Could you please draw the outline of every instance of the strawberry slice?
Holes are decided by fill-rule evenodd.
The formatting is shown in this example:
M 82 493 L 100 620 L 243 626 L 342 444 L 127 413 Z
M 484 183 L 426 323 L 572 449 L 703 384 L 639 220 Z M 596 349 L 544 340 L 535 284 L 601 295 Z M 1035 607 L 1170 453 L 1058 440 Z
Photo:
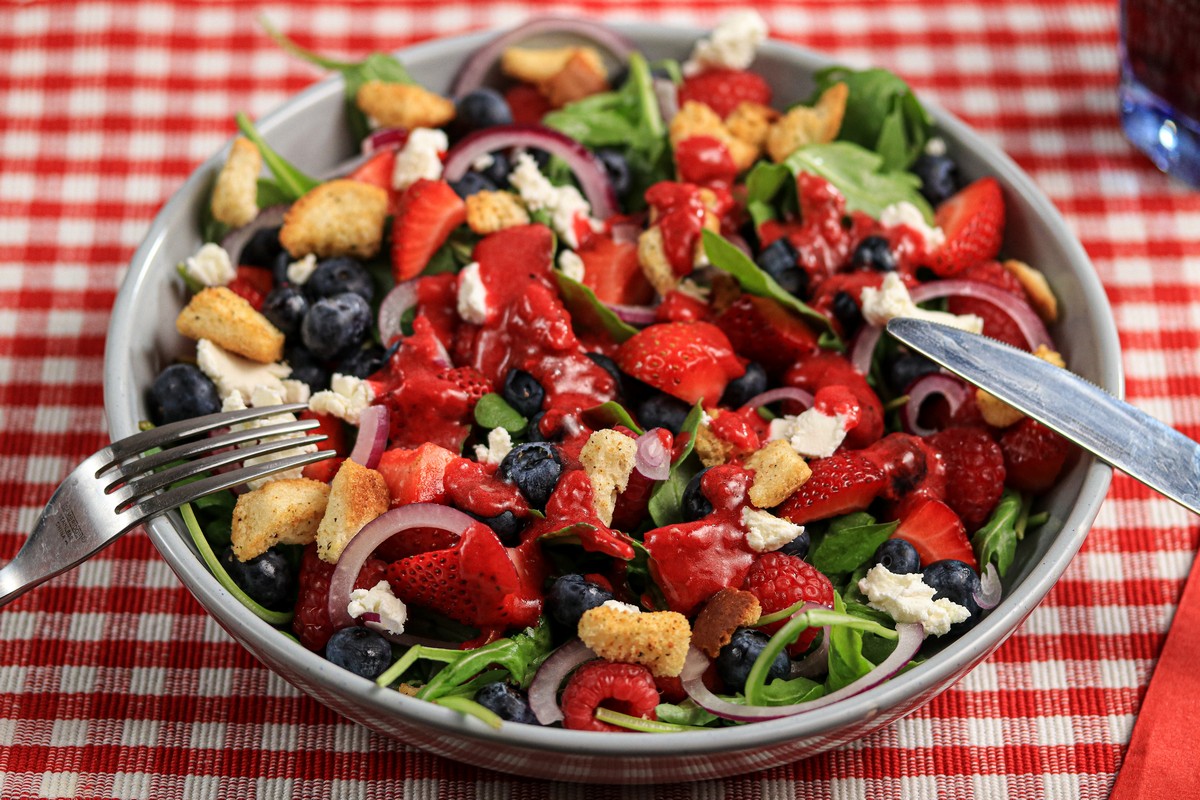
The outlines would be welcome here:
M 384 189 L 388 194 L 388 213 L 393 215 L 397 213 L 399 195 L 393 188 L 393 177 L 396 154 L 396 149 L 388 148 L 379 152 L 372 156 L 355 170 L 347 176 L 351 180 L 362 182 Z M 404 145 L 402 140 L 400 146 Z
M 649 531 L 645 534 L 644 543 L 650 555 L 649 570 L 655 582 L 661 589 L 670 609 L 689 616 L 715 593 L 724 588 L 740 588 L 757 555 L 748 546 L 744 529 L 740 525 L 739 512 L 726 510 L 692 522 L 671 525 Z
M 466 207 L 464 202 L 445 181 L 421 179 L 408 188 L 400 197 L 397 206 L 392 236 L 392 269 L 394 279 L 398 282 L 415 277 L 425 268 L 430 259 L 446 240 L 452 231 L 466 220 Z
M 333 479 L 349 451 L 345 428 L 341 420 L 331 415 L 305 410 L 298 415 L 298 419 L 315 420 L 320 424 L 311 433 L 327 435 L 327 439 L 317 445 L 318 450 L 332 450 L 338 453 L 338 457 L 306 465 L 302 471 L 303 477 L 328 483 Z
M 460 457 L 452 460 L 445 469 L 444 478 L 447 500 L 455 507 L 481 517 L 493 517 L 510 510 L 519 517 L 525 517 L 528 513 L 528 503 L 515 485 L 504 481 L 497 477 L 494 469 L 469 459 Z
M 721 397 L 729 381 L 744 374 L 743 362 L 734 353 L 729 340 L 719 327 L 705 322 L 652 324 L 624 342 L 617 351 L 615 360 L 620 369 L 635 378 L 691 404 L 706 397 L 713 404 Z
M 649 303 L 654 295 L 654 290 L 645 277 L 638 261 L 636 242 L 616 242 L 610 237 L 595 235 L 577 252 L 584 265 L 583 283 L 591 288 L 600 302 L 629 305 L 643 305 Z
M 818 336 L 808 324 L 775 301 L 768 298 L 751 295 L 742 295 L 715 320 L 715 324 L 726 334 L 736 352 L 760 364 L 772 375 L 779 376 L 802 357 L 814 353 L 818 348 Z
M 509 88 L 505 93 L 505 99 L 512 113 L 514 124 L 539 124 L 544 116 L 552 109 L 550 103 L 534 86 L 524 83 L 518 83 Z
M 885 473 L 878 465 L 859 453 L 846 451 L 812 462 L 812 476 L 778 508 L 778 515 L 798 524 L 803 524 L 866 509 L 885 488 L 887 484 Z
M 978 571 L 978 564 L 962 521 L 948 505 L 936 499 L 919 499 L 902 509 L 900 524 L 890 538 L 906 539 L 916 549 L 923 567 L 940 560 L 953 559 L 962 561 Z
M 238 266 L 234 277 L 227 286 L 229 290 L 245 299 L 256 310 L 261 310 L 264 300 L 273 288 L 273 277 L 270 270 L 249 266 Z
M 723 118 L 729 115 L 744 101 L 770 106 L 772 95 L 771 90 L 765 79 L 756 73 L 744 70 L 717 68 L 710 69 L 685 79 L 679 90 L 679 105 L 692 100 L 707 105 Z
M 799 362 L 784 375 L 783 381 L 784 385 L 803 389 L 815 395 L 822 388 L 840 385 L 849 390 L 857 399 L 859 407 L 859 420 L 857 425 L 848 431 L 843 445 L 848 449 L 860 449 L 868 446 L 878 440 L 884 433 L 884 417 L 882 403 L 863 375 L 858 372 L 850 361 L 840 354 L 831 352 L 821 352 Z
M 446 496 L 443 478 L 447 465 L 457 457 L 452 451 L 427 441 L 415 449 L 393 448 L 385 451 L 381 456 L 376 469 L 382 474 L 387 485 L 393 506 L 398 506 L 424 502 L 445 503 Z
M 940 277 L 954 276 L 977 262 L 994 259 L 1000 251 L 1005 225 L 1005 207 L 1000 184 L 993 177 L 986 177 L 973 182 L 939 205 L 935 214 L 935 222 L 944 232 L 947 240 L 931 256 L 929 266 Z

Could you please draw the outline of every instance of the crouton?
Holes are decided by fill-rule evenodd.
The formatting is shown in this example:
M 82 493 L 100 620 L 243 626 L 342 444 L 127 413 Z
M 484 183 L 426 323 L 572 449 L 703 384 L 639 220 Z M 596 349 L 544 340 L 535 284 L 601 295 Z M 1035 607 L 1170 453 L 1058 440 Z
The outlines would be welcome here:
M 239 137 L 233 143 L 231 151 L 214 184 L 211 199 L 211 213 L 216 220 L 232 227 L 241 227 L 252 221 L 258 215 L 257 194 L 257 181 L 262 165 L 261 155 L 257 147 L 245 138 Z
M 657 677 L 675 677 L 681 673 L 689 646 L 691 633 L 687 618 L 678 612 L 666 611 L 644 613 L 631 611 L 605 604 L 591 609 L 583 614 L 578 625 L 578 635 L 583 642 L 598 655 L 610 661 L 639 664 L 646 667 Z
M 739 172 L 746 170 L 758 159 L 759 147 L 735 136 L 726 128 L 725 124 L 715 111 L 703 103 L 690 100 L 684 103 L 669 125 L 669 137 L 673 147 L 678 147 L 680 143 L 695 136 L 706 136 L 718 140 L 728 149 L 734 164 Z
M 1010 259 L 1003 262 L 1003 266 L 1016 277 L 1024 289 L 1031 306 L 1041 319 L 1048 324 L 1056 322 L 1058 318 L 1058 305 L 1056 297 L 1043 274 L 1038 270 L 1019 260 Z
M 329 563 L 336 563 L 349 540 L 365 525 L 388 510 L 391 499 L 383 475 L 377 471 L 362 466 L 347 458 L 340 467 L 331 484 L 327 510 L 317 530 L 316 537 L 319 558 Z
M 610 89 L 603 66 L 598 59 L 588 57 L 582 48 L 569 59 L 561 70 L 548 79 L 539 83 L 537 87 L 553 108 L 560 108 L 570 103 Z
M 468 225 L 474 233 L 484 235 L 497 232 L 513 226 L 528 224 L 530 220 L 529 214 L 516 195 L 505 191 L 480 191 L 466 198 L 466 217 Z
M 694 449 L 701 462 L 705 467 L 717 466 L 726 463 L 734 456 L 735 448 L 733 444 L 719 437 L 706 424 L 702 424 L 697 428 Z M 706 412 L 713 418 L 719 415 L 720 411 L 715 409 Z
M 598 51 L 590 47 L 569 46 L 556 48 L 532 48 L 510 47 L 503 52 L 500 64 L 503 74 L 516 80 L 536 85 L 540 85 L 553 79 L 565 70 L 573 60 L 582 67 L 606 80 L 606 70 Z
M 679 280 L 667 258 L 662 232 L 660 226 L 654 225 L 639 234 L 637 251 L 639 264 L 645 277 L 659 295 L 665 296 L 674 289 Z
M 746 591 L 730 588 L 720 590 L 709 599 L 696 618 L 692 633 L 691 644 L 712 658 L 717 658 L 721 649 L 730 642 L 737 628 L 755 624 L 761 615 L 761 604 L 755 595 Z
M 270 363 L 281 360 L 285 336 L 246 300 L 226 287 L 209 287 L 195 294 L 177 317 L 176 327 L 180 334 L 195 340 L 208 339 L 223 349 L 259 363 Z
M 321 184 L 304 195 L 286 212 L 280 232 L 280 242 L 292 257 L 299 259 L 311 253 L 320 258 L 343 256 L 369 258 L 378 253 L 382 241 L 384 221 L 387 214 L 388 197 L 385 189 L 359 181 L 340 179 Z
M 308 544 L 315 540 L 317 529 L 326 511 L 329 495 L 329 486 L 321 481 L 300 478 L 271 481 L 260 488 L 240 495 L 233 511 L 231 539 L 234 555 L 241 561 L 246 561 L 265 552 L 276 544 Z
M 769 106 L 744 100 L 724 120 L 725 127 L 736 138 L 761 149 L 765 144 L 770 127 L 780 116 L 779 112 Z
M 769 443 L 746 458 L 744 467 L 755 472 L 753 483 L 748 493 L 751 501 L 757 508 L 771 508 L 778 505 L 788 498 L 810 478 L 812 473 L 806 461 L 795 451 L 787 440 L 779 439 Z
M 981 415 L 988 424 L 997 428 L 1007 428 L 1024 418 L 1024 414 L 993 395 L 982 389 L 977 388 L 975 394 L 975 401 Z M 1060 368 L 1065 368 L 1065 362 L 1061 355 L 1042 343 L 1035 351 L 1034 355 Z
M 592 433 L 580 452 L 579 459 L 592 486 L 594 495 L 593 501 L 596 514 L 605 525 L 611 524 L 618 495 L 627 488 L 630 476 L 636 464 L 637 446 L 635 440 L 615 430 L 603 429 Z
M 354 98 L 358 108 L 382 127 L 397 127 L 412 130 L 419 128 L 440 128 L 454 119 L 456 111 L 454 102 L 415 84 L 390 83 L 372 79 L 362 85 Z
M 806 144 L 831 142 L 835 139 L 841 127 L 849 90 L 845 83 L 837 83 L 825 90 L 814 107 L 796 106 L 771 125 L 766 142 L 766 149 L 771 159 L 777 163 L 786 159 L 793 151 Z

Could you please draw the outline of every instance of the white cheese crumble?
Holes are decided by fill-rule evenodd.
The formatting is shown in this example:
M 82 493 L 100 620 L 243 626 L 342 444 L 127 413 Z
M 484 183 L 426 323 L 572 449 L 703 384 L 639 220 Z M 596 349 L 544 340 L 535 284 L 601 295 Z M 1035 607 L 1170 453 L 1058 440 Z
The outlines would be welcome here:
M 975 333 L 982 332 L 983 321 L 979 316 L 971 314 L 957 315 L 946 312 L 932 311 L 919 308 L 914 302 L 898 273 L 890 271 L 885 277 L 879 290 L 869 287 L 864 288 L 861 293 L 861 308 L 864 319 L 872 325 L 883 325 L 892 318 L 903 317 L 922 319 Z
M 901 201 L 888 205 L 880 214 L 879 221 L 884 227 L 891 228 L 903 225 L 918 233 L 921 237 L 927 252 L 931 252 L 941 247 L 945 241 L 945 235 L 941 227 L 928 225 L 922 212 L 914 205 L 906 201 Z
M 462 319 L 470 323 L 480 325 L 486 322 L 488 315 L 487 290 L 482 280 L 479 262 L 473 262 L 465 266 L 459 273 L 456 304 L 457 312 Z
M 482 153 L 473 160 L 471 164 L 472 169 L 479 172 L 485 171 L 495 164 L 495 159 L 491 153 Z
M 690 57 L 682 66 L 684 74 L 688 76 L 695 75 L 709 68 L 747 69 L 753 62 L 759 44 L 766 38 L 768 30 L 765 20 L 754 10 L 738 10 L 724 17 L 708 37 L 697 40 Z
M 568 277 L 578 282 L 582 283 L 585 275 L 585 265 L 581 257 L 573 250 L 564 249 L 559 255 L 558 260 L 558 266 L 560 271 Z
M 283 402 L 283 396 L 279 390 L 260 385 L 253 388 L 250 393 L 250 407 L 258 408 L 279 405 Z M 248 467 L 282 458 L 315 452 L 317 448 L 315 444 L 308 444 L 287 449 L 283 451 L 245 459 L 242 465 Z M 296 417 L 290 413 L 282 413 L 231 426 L 231 430 L 255 429 L 279 423 L 295 421 Z M 303 467 L 297 467 L 247 482 L 247 486 L 252 490 L 260 488 L 268 482 L 283 479 L 297 479 L 303 477 Z M 248 407 L 241 390 L 234 390 L 223 400 L 222 411 L 243 410 Z M 304 433 L 282 435 L 276 438 L 292 439 L 303 438 Z M 252 440 L 240 446 L 244 448 L 254 446 L 257 442 Z
M 365 613 L 371 612 L 379 615 L 380 619 L 378 623 L 369 623 L 394 634 L 403 633 L 407 618 L 407 608 L 404 602 L 395 596 L 389 584 L 385 581 L 380 581 L 369 590 L 355 589 L 351 592 L 347 612 L 353 618 L 357 619 Z
M 930 156 L 937 157 L 944 156 L 948 150 L 945 141 L 939 137 L 931 137 L 926 143 L 924 149 L 924 153 Z
M 751 549 L 760 553 L 778 550 L 795 539 L 804 532 L 804 527 L 778 517 L 766 511 L 745 507 L 740 518 L 747 531 L 746 540 Z
M 206 243 L 192 256 L 187 258 L 184 263 L 186 273 L 189 278 L 207 287 L 224 286 L 230 283 L 236 275 L 236 270 L 232 264 L 230 256 L 220 245 L 213 243 Z
M 641 609 L 632 604 L 626 603 L 614 599 L 603 602 L 602 606 L 608 608 L 623 612 L 636 614 L 641 613 Z
M 498 427 L 489 431 L 486 445 L 476 445 L 474 449 L 476 460 L 481 463 L 499 465 L 514 447 L 510 434 L 506 429 Z
M 921 573 L 903 574 L 892 573 L 885 567 L 877 564 L 858 583 L 859 590 L 867 596 L 870 606 L 889 615 L 898 623 L 918 623 L 922 625 L 927 635 L 941 636 L 948 632 L 952 624 L 964 621 L 970 617 L 970 611 L 965 607 L 946 598 L 932 600 L 937 590 L 922 581 Z
M 288 281 L 296 285 L 302 285 L 306 283 L 317 267 L 317 260 L 315 254 L 310 253 L 300 260 L 290 263 L 286 271 Z
M 314 393 L 309 400 L 309 409 L 314 412 L 332 415 L 354 425 L 358 425 L 361 412 L 367 408 L 375 398 L 375 393 L 369 382 L 353 376 L 339 373 L 333 373 L 330 389 Z
M 411 131 L 403 148 L 397 153 L 392 178 L 393 187 L 401 192 L 421 179 L 436 180 L 441 177 L 443 168 L 441 154 L 450 148 L 446 132 L 437 129 L 417 128 Z
M 308 403 L 312 394 L 309 385 L 300 380 L 292 379 L 283 379 L 281 383 L 283 387 L 283 402 L 288 403 Z
M 236 390 L 246 397 L 251 396 L 256 386 L 263 386 L 283 394 L 284 389 L 281 379 L 291 374 L 291 367 L 284 363 L 262 364 L 229 352 L 207 339 L 200 339 L 197 344 L 197 365 L 215 384 L 220 397 L 224 399 Z
M 684 278 L 676 285 L 675 290 L 686 296 L 690 297 L 705 303 L 709 302 L 711 294 L 711 288 L 699 284 L 689 277 Z
M 847 417 L 843 415 L 827 415 L 815 408 L 809 408 L 797 416 L 787 415 L 771 420 L 769 424 L 769 441 L 780 439 L 787 440 L 798 454 L 812 458 L 824 458 L 832 456 L 845 438 Z
M 575 186 L 556 187 L 540 172 L 535 161 L 527 152 L 517 154 L 515 166 L 509 177 L 509 184 L 518 191 L 522 200 L 530 211 L 547 211 L 551 217 L 551 226 L 571 249 L 578 249 L 579 243 L 575 228 L 577 219 L 582 219 L 595 230 L 601 230 L 600 222 L 592 219 L 590 206 Z

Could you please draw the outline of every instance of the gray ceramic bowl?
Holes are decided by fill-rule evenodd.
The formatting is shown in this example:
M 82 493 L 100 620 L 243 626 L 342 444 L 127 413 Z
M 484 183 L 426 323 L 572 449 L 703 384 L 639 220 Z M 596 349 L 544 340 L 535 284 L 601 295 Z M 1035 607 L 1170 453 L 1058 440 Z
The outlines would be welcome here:
M 993 652 L 1040 602 L 1079 549 L 1107 491 L 1111 470 L 1092 458 L 1082 458 L 1043 504 L 1051 521 L 1027 537 L 1008 576 L 1004 601 L 979 625 L 913 671 L 816 714 L 693 734 L 600 734 L 508 724 L 498 732 L 454 712 L 386 690 L 330 664 L 251 615 L 213 579 L 198 557 L 177 514 L 161 518 L 148 525 L 152 540 L 184 584 L 230 634 L 272 670 L 335 711 L 378 732 L 456 760 L 511 773 L 548 779 L 610 783 L 650 783 L 706 779 L 773 767 L 858 739 L 923 705 Z M 1053 332 L 1072 369 L 1115 394 L 1122 391 L 1118 342 L 1107 298 L 1083 250 L 1045 196 L 1012 161 L 949 114 L 933 109 L 941 133 L 967 176 L 995 175 L 1004 187 L 1009 213 L 1006 252 L 1041 268 L 1053 283 L 1066 314 Z M 112 437 L 128 436 L 147 415 L 143 394 L 159 370 L 191 346 L 175 333 L 173 321 L 184 299 L 173 266 L 200 246 L 196 222 L 204 188 L 226 156 L 225 149 L 204 163 L 160 212 L 136 255 L 115 304 L 106 350 L 105 401 Z M 330 79 L 312 87 L 260 121 L 261 131 L 288 157 L 312 173 L 325 171 L 355 151 L 342 122 L 341 81 Z M 779 105 L 808 97 L 813 72 L 829 63 L 827 58 L 773 41 L 762 48 L 755 69 L 770 79 Z M 418 80 L 435 90 L 446 91 L 459 63 L 492 35 L 479 34 L 418 45 L 399 54 Z M 698 31 L 632 25 L 618 26 L 651 57 L 686 57 Z

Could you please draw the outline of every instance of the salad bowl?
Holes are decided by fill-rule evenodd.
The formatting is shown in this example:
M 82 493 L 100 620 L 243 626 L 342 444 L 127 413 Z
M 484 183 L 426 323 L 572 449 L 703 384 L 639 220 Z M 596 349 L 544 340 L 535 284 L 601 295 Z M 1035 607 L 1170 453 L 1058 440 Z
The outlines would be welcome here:
M 474 718 L 382 688 L 323 659 L 251 614 L 208 572 L 178 513 L 155 519 L 146 528 L 156 547 L 187 588 L 230 635 L 284 679 L 343 716 L 387 736 L 455 760 L 518 775 L 577 782 L 648 783 L 709 779 L 778 766 L 856 740 L 919 708 L 971 670 L 1004 642 L 1047 594 L 1081 546 L 1108 489 L 1112 470 L 1091 457 L 1080 457 L 1040 503 L 1049 520 L 1026 537 L 1004 579 L 1004 600 L 976 626 L 933 653 L 921 667 L 817 712 L 755 724 L 684 733 L 597 733 L 509 724 L 496 731 Z M 1114 394 L 1123 392 L 1118 340 L 1107 299 L 1087 256 L 1057 211 L 1026 174 L 999 150 L 948 113 L 930 107 L 936 129 L 967 177 L 994 176 L 1002 188 L 1008 208 L 1005 251 L 1044 270 L 1065 312 L 1052 331 L 1071 369 Z M 191 344 L 176 332 L 175 319 L 185 300 L 174 267 L 202 245 L 197 223 L 212 179 L 227 156 L 228 146 L 201 165 L 159 213 L 134 258 L 115 305 L 108 336 L 105 365 L 105 407 L 112 437 L 133 434 L 148 414 L 144 392 L 162 368 L 187 352 Z M 282 155 L 312 173 L 325 174 L 357 152 L 344 117 L 342 80 L 330 77 L 308 89 L 257 122 L 260 131 Z M 768 80 L 781 107 L 810 96 L 815 72 L 831 64 L 830 59 L 785 43 L 769 41 L 761 45 L 753 69 Z M 483 33 L 424 43 L 397 53 L 416 81 L 433 90 L 448 94 L 458 66 L 495 36 Z M 640 25 L 613 25 L 650 58 L 685 58 L 702 31 Z

